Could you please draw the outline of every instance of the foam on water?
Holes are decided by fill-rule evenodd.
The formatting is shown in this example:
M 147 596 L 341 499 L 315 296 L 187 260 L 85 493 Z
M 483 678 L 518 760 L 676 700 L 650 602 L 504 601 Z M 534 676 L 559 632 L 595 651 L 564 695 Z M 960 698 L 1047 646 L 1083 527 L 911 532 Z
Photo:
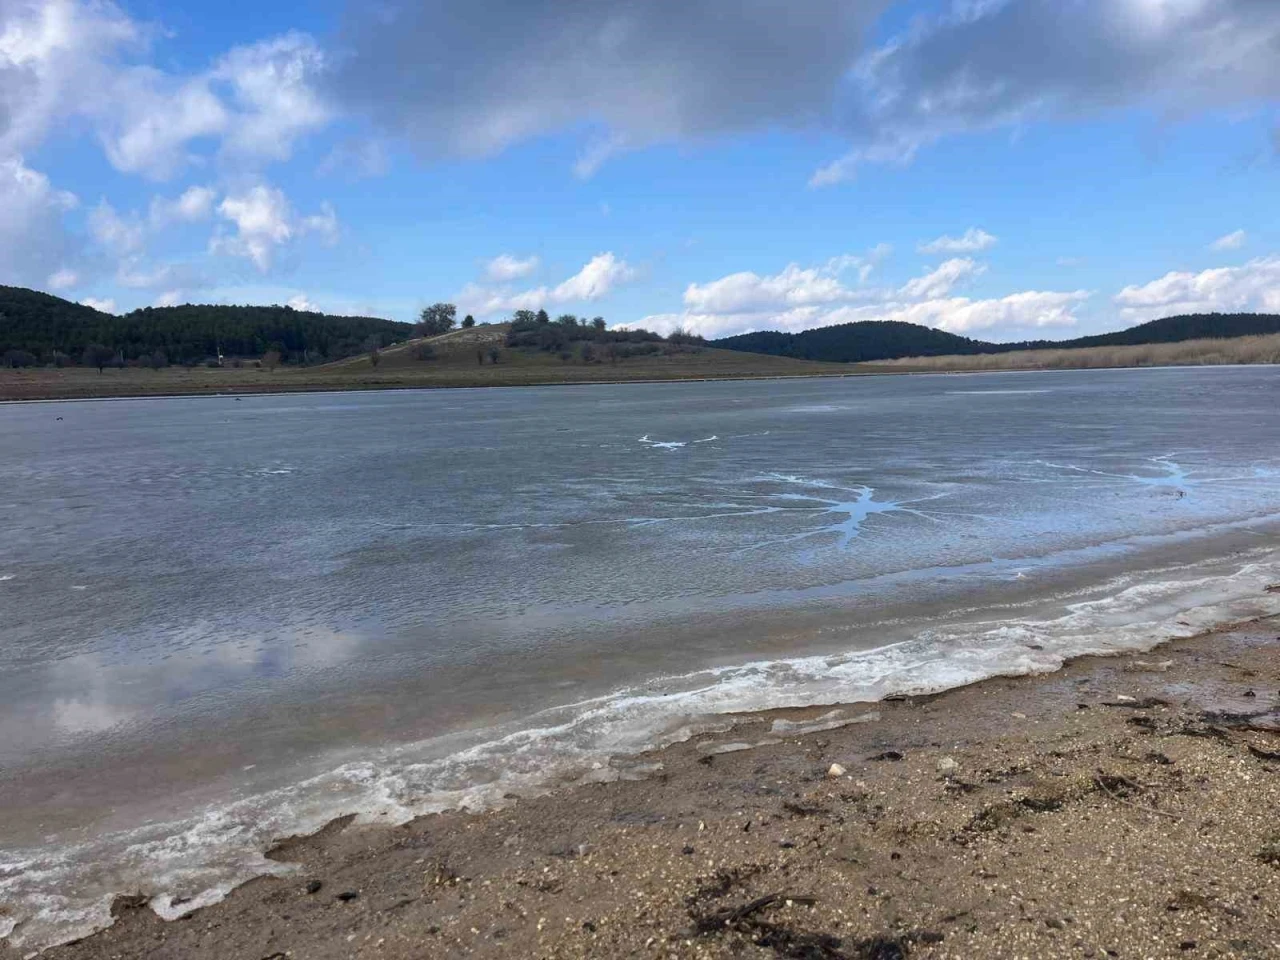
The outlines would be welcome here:
M 937 692 L 993 676 L 1045 673 L 1075 656 L 1142 650 L 1225 623 L 1280 613 L 1280 596 L 1264 589 L 1280 578 L 1280 553 L 1259 550 L 1228 568 L 1184 566 L 1117 578 L 1082 597 L 1079 593 L 1057 600 L 1049 613 L 1004 608 L 999 619 L 939 622 L 902 641 L 868 650 L 730 665 L 652 680 L 605 695 L 548 709 L 518 722 L 482 732 L 380 750 L 287 788 L 243 798 L 180 821 L 154 824 L 81 842 L 0 854 L 0 935 L 19 948 L 38 949 L 79 937 L 111 923 L 110 904 L 118 894 L 144 892 L 159 915 L 171 919 L 224 897 L 235 886 L 257 875 L 287 873 L 294 868 L 263 856 L 276 838 L 315 830 L 336 816 L 355 812 L 361 822 L 397 824 L 423 814 L 461 807 L 481 809 L 504 804 L 508 795 L 531 796 L 569 783 L 645 776 L 656 768 L 626 759 L 709 730 L 728 731 L 734 715 L 775 708 L 875 701 L 889 695 Z M 831 714 L 807 725 L 782 725 L 786 732 L 874 721 L 866 714 L 850 718 Z

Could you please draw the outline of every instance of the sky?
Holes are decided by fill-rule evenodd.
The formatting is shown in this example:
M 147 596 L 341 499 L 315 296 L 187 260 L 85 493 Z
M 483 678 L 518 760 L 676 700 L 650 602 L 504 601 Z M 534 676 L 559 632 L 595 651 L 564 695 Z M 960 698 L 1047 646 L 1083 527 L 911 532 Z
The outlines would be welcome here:
M 179 303 L 255 303 L 411 320 L 424 305 L 444 299 L 483 322 L 542 307 L 665 332 L 681 327 L 712 338 L 760 329 L 798 330 L 856 320 L 906 320 L 988 340 L 1063 339 L 1189 311 L 1280 311 L 1280 0 L 500 0 L 262 1 L 220 0 L 0 0 L 0 283 L 34 287 L 114 312 Z

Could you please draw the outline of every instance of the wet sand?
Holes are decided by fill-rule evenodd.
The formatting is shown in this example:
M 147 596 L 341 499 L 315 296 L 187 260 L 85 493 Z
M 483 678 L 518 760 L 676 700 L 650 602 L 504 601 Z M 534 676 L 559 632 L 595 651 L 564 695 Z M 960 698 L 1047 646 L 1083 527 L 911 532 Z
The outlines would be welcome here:
M 1053 675 L 986 681 L 933 697 L 754 715 L 725 734 L 705 736 L 637 760 L 625 780 L 579 785 L 483 814 L 460 812 L 424 817 L 402 827 L 357 827 L 338 820 L 316 836 L 281 842 L 273 856 L 297 866 L 292 876 L 255 879 L 216 905 L 164 923 L 140 899 L 117 901 L 114 927 L 43 955 L 60 960 L 151 958 L 278 960 L 283 958 L 602 957 L 894 958 L 899 957 L 1277 957 L 1280 948 L 1280 618 L 1165 644 L 1149 654 L 1079 659 Z

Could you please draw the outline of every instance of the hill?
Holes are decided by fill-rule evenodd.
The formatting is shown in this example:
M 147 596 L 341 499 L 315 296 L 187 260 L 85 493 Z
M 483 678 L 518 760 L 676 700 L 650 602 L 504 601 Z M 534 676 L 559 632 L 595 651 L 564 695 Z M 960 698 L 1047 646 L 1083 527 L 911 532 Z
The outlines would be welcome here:
M 1161 318 L 1121 331 L 1060 341 L 1028 341 L 1013 343 L 993 343 L 967 338 L 920 325 L 893 321 L 862 321 L 794 333 L 764 332 L 746 334 L 714 341 L 714 347 L 818 361 L 846 363 L 873 362 L 908 357 L 928 357 L 1006 353 L 1014 351 L 1159 344 L 1205 339 L 1219 339 L 1280 333 L 1280 316 L 1260 314 L 1197 314 Z
M 875 361 L 908 356 L 950 355 L 979 352 L 992 345 L 921 325 L 896 321 L 860 321 L 796 333 L 764 332 L 745 334 L 714 341 L 715 347 L 811 360 L 846 363 Z
M 375 340 L 381 347 L 412 335 L 413 325 L 368 317 L 336 316 L 278 306 L 189 305 L 142 309 L 118 316 L 41 292 L 23 288 L 0 286 L 0 356 L 19 350 L 40 363 L 57 362 L 60 357 L 78 360 L 90 344 L 103 344 L 128 362 L 162 351 L 170 362 L 197 362 L 220 355 L 256 358 L 269 350 L 279 351 L 285 359 L 309 357 L 338 358 L 363 352 Z
M 152 369 L 142 364 L 100 371 L 88 365 L 0 370 L 0 400 L 257 393 L 374 389 L 534 385 L 848 375 L 858 372 L 845 365 L 812 363 L 790 358 L 715 349 L 699 345 L 662 344 L 654 351 L 604 351 L 585 361 L 580 348 L 570 353 L 508 344 L 509 324 L 498 324 L 457 330 L 435 337 L 405 341 L 379 351 L 377 363 L 367 354 L 322 364 L 273 366 L 254 363 Z

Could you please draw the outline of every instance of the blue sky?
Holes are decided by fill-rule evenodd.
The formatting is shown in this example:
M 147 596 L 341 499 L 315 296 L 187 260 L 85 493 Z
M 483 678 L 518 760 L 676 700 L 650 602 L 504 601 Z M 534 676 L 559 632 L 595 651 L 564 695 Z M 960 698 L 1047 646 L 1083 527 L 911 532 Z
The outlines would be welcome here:
M 756 329 L 798 329 L 859 319 L 905 319 L 991 340 L 1070 337 L 1191 310 L 1280 310 L 1280 4 L 1270 0 L 832 0 L 601 4 L 584 0 L 392 0 L 382 4 L 159 0 L 0 0 L 0 282 L 36 287 L 116 311 L 177 302 L 281 303 L 410 320 L 423 305 L 443 298 L 486 321 L 526 306 L 716 336 Z

